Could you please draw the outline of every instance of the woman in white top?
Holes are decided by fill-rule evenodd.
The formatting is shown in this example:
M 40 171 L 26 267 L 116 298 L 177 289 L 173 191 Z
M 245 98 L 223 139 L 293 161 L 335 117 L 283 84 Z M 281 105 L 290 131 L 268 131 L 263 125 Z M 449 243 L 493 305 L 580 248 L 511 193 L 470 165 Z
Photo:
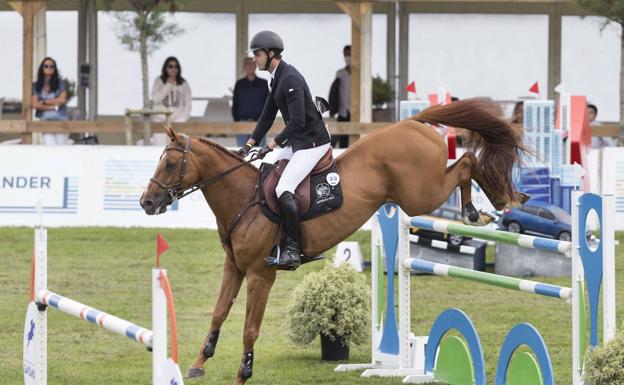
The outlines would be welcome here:
M 192 95 L 190 87 L 188 83 L 182 76 L 182 70 L 178 60 L 174 57 L 168 57 L 165 61 L 162 68 L 160 76 L 155 79 L 151 95 L 154 105 L 154 109 L 167 109 L 173 112 L 170 117 L 171 122 L 185 122 L 189 119 L 192 105 Z M 166 144 L 166 134 L 155 134 L 152 140 L 152 144 Z M 154 121 L 160 122 L 165 121 L 165 115 L 154 115 Z

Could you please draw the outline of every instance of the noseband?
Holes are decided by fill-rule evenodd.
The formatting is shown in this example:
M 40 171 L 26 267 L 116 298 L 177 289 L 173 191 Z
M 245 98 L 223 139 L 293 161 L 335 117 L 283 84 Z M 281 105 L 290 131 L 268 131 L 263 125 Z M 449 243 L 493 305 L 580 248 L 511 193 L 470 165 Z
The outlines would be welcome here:
M 182 163 L 179 176 L 177 183 L 170 185 L 165 184 L 152 177 L 149 180 L 167 192 L 167 206 L 176 201 L 198 190 L 200 190 L 230 173 L 258 159 L 257 153 L 252 155 L 250 159 L 225 171 L 206 179 L 200 181 L 186 187 L 183 187 L 183 180 L 185 176 L 192 139 L 186 135 L 180 135 L 187 140 L 183 148 L 171 145 L 178 142 L 171 142 L 163 151 L 163 155 L 168 151 L 179 151 L 183 153 Z

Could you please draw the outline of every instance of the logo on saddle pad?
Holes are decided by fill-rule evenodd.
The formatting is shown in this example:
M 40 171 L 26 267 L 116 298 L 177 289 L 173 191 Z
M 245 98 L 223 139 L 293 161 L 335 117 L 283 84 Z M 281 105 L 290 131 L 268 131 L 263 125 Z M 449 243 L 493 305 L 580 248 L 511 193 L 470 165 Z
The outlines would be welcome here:
M 327 183 L 331 186 L 336 186 L 340 182 L 340 178 L 339 174 L 335 173 L 336 172 L 332 172 L 327 174 L 326 179 Z
M 330 195 L 331 193 L 331 189 L 329 185 L 325 183 L 321 183 L 316 186 L 315 190 L 317 198 L 322 199 Z

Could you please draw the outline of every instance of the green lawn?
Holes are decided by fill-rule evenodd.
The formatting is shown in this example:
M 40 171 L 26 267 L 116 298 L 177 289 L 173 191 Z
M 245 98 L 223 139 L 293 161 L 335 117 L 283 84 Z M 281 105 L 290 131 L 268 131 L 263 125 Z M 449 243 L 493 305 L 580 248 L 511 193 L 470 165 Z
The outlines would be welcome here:
M 155 229 L 85 228 L 49 229 L 49 289 L 151 329 L 150 280 L 155 251 Z M 441 277 L 419 276 L 412 279 L 412 327 L 415 334 L 426 334 L 434 319 L 445 307 L 461 307 L 472 318 L 481 338 L 484 349 L 489 383 L 493 383 L 497 356 L 505 335 L 516 322 L 530 322 L 540 330 L 549 348 L 558 384 L 569 384 L 571 380 L 571 327 L 570 306 L 562 301 Z M 49 311 L 49 384 L 149 384 L 151 380 L 151 357 L 141 345 L 55 311 Z M 165 230 L 161 231 L 172 247 L 163 257 L 175 295 L 179 332 L 181 368 L 183 372 L 194 358 L 206 333 L 219 287 L 223 261 L 223 254 L 215 230 Z M 299 348 L 288 341 L 284 328 L 290 294 L 305 274 L 322 268 L 323 262 L 317 262 L 293 272 L 280 272 L 270 298 L 260 337 L 256 345 L 254 375 L 249 384 L 401 384 L 400 379 L 360 378 L 358 373 L 334 373 L 334 363 L 321 362 L 318 338 L 309 348 Z M 1 228 L 0 298 L 3 310 L 0 315 L 0 384 L 22 384 L 21 350 L 24 315 L 27 303 L 33 240 L 33 230 L 28 228 Z M 245 298 L 245 286 L 223 328 L 215 357 L 206 364 L 207 377 L 193 384 L 231 385 L 240 362 Z M 350 363 L 370 361 L 370 346 L 352 347 Z M 360 241 L 366 259 L 369 253 L 369 232 L 359 232 L 351 238 Z M 624 252 L 617 250 L 618 299 L 622 296 L 621 262 Z M 547 282 L 569 286 L 569 279 L 542 279 Z

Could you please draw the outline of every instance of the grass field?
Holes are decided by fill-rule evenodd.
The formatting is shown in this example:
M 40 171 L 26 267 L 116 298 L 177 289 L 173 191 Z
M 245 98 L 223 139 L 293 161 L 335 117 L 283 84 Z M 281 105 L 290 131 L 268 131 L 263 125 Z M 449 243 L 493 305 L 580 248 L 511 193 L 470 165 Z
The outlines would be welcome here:
M 151 329 L 150 270 L 154 263 L 156 229 L 78 228 L 63 228 L 48 230 L 49 276 L 48 288 L 56 292 Z M 557 384 L 571 384 L 571 306 L 562 301 L 442 277 L 420 276 L 412 279 L 412 329 L 418 335 L 426 334 L 436 316 L 446 307 L 461 307 L 473 320 L 483 343 L 489 384 L 493 384 L 496 361 L 505 335 L 516 322 L 530 322 L 540 330 L 548 346 L 553 362 Z M 151 357 L 141 345 L 55 311 L 49 311 L 49 384 L 149 384 L 151 380 Z M 206 333 L 219 287 L 224 255 L 215 231 L 165 229 L 161 231 L 172 247 L 163 257 L 175 296 L 179 332 L 181 368 L 183 372 L 194 358 Z M 401 384 L 400 379 L 360 378 L 358 373 L 334 373 L 335 363 L 321 362 L 318 338 L 309 348 L 300 348 L 289 342 L 284 329 L 290 294 L 305 274 L 323 268 L 322 261 L 291 272 L 280 272 L 269 301 L 262 329 L 255 350 L 254 376 L 248 384 Z M 33 231 L 29 228 L 0 228 L 0 302 L 0 384 L 23 384 L 21 356 L 24 315 L 27 304 L 33 240 Z M 216 354 L 206 365 L 206 378 L 191 384 L 230 385 L 240 363 L 245 302 L 245 285 L 239 297 L 223 327 Z M 370 345 L 351 347 L 351 363 L 370 361 Z M 618 300 L 623 294 L 622 264 L 623 252 L 620 246 L 616 252 Z M 369 232 L 358 232 L 351 239 L 360 241 L 364 255 L 369 255 Z M 542 279 L 549 283 L 570 286 L 569 279 Z M 623 234 L 617 234 L 620 242 L 624 241 Z M 618 320 L 623 316 L 620 308 Z

